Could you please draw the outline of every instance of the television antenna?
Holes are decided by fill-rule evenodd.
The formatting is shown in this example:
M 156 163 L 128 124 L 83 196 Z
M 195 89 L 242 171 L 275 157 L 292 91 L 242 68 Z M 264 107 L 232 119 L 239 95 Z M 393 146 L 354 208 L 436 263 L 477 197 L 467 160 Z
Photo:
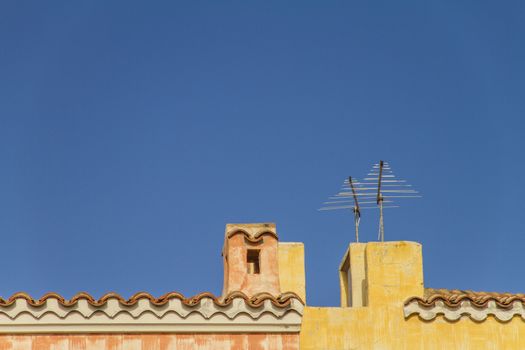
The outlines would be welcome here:
M 379 225 L 378 240 L 384 241 L 384 209 L 398 208 L 397 200 L 408 198 L 418 198 L 422 197 L 419 192 L 413 189 L 411 185 L 406 183 L 406 180 L 398 179 L 394 174 L 390 166 L 387 162 L 381 161 L 374 165 L 367 175 L 360 181 L 351 177 L 345 180 L 341 188 L 341 192 L 332 197 L 329 197 L 329 201 L 323 203 L 324 206 L 318 210 L 324 211 L 328 210 L 351 209 L 354 215 L 354 219 L 356 242 L 359 242 L 359 226 L 362 209 L 379 209 Z
M 393 201 L 403 198 L 422 198 L 418 191 L 414 190 L 410 184 L 407 184 L 406 180 L 398 179 L 394 174 L 389 164 L 381 160 L 379 163 L 374 164 L 371 170 L 364 179 L 367 183 L 362 184 L 369 187 L 361 193 L 373 194 L 369 191 L 375 191 L 376 203 L 380 213 L 379 224 L 378 240 L 384 241 L 384 218 L 383 209 L 388 208 L 396 208 L 400 206 L 396 205 L 389 205 L 385 206 L 384 203 L 392 203 L 397 204 Z M 374 183 L 377 184 L 374 188 Z
M 323 203 L 324 206 L 319 209 L 320 211 L 350 209 L 353 213 L 354 217 L 354 221 L 356 242 L 359 242 L 359 227 L 361 216 L 361 209 L 374 209 L 376 208 L 369 205 L 377 202 L 369 200 L 362 201 L 360 202 L 366 206 L 361 206 L 358 198 L 363 195 L 359 191 L 362 189 L 361 182 L 357 179 L 350 176 L 346 179 L 345 179 L 341 187 L 341 191 L 333 196 L 329 197 L 329 201 Z

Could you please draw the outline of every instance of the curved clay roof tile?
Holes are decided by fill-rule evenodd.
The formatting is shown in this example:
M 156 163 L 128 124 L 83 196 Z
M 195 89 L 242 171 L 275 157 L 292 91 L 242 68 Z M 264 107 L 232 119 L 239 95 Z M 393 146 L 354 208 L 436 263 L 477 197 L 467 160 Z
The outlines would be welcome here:
M 54 299 L 63 306 L 69 307 L 75 305 L 81 300 L 85 300 L 91 305 L 97 307 L 103 306 L 111 299 L 116 299 L 121 304 L 127 306 L 132 306 L 142 299 L 148 299 L 153 305 L 160 306 L 164 305 L 172 299 L 178 299 L 185 305 L 190 306 L 194 306 L 199 304 L 203 298 L 208 298 L 212 300 L 215 305 L 223 307 L 231 304 L 235 298 L 242 298 L 250 307 L 257 308 L 263 305 L 266 300 L 269 300 L 275 307 L 282 308 L 289 306 L 292 299 L 295 299 L 304 305 L 304 303 L 298 295 L 290 292 L 275 296 L 268 293 L 260 293 L 250 297 L 239 291 L 228 294 L 223 298 L 219 298 L 209 292 L 203 292 L 188 298 L 177 292 L 169 292 L 157 298 L 146 292 L 139 292 L 126 299 L 113 291 L 105 294 L 97 300 L 90 294 L 85 292 L 81 292 L 75 295 L 69 300 L 57 293 L 52 292 L 44 294 L 40 299 L 36 300 L 26 293 L 22 292 L 16 293 L 7 299 L 0 298 L 0 307 L 7 307 L 13 305 L 17 299 L 24 299 L 30 306 L 37 307 L 44 305 L 48 299 Z

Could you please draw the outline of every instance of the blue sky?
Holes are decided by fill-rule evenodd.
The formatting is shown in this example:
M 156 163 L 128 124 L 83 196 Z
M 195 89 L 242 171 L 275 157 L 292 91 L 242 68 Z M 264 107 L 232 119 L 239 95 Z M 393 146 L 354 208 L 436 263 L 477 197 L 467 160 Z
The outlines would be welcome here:
M 105 1 L 14 1 L 0 3 L 0 231 L 2 240 L 0 296 L 6 297 L 21 289 L 37 296 L 54 290 L 68 297 L 83 289 L 97 296 L 110 290 L 128 295 L 143 289 L 157 295 L 174 290 L 190 295 L 206 290 L 219 294 L 222 287 L 221 247 L 226 222 L 276 222 L 281 240 L 305 242 L 308 303 L 315 305 L 337 305 L 339 298 L 337 267 L 348 243 L 353 239 L 352 215 L 344 212 L 317 212 L 322 202 L 337 190 L 345 176 L 362 177 L 375 161 L 388 159 L 395 173 L 410 182 L 425 195 L 422 200 L 402 202 L 402 207 L 385 213 L 386 240 L 411 240 L 423 243 L 425 284 L 430 287 L 496 291 L 525 292 L 525 280 L 521 278 L 525 237 L 523 210 L 525 79 L 525 4 L 521 1 L 290 1 L 166 2 Z M 367 212 L 362 221 L 362 240 L 377 239 L 377 216 Z

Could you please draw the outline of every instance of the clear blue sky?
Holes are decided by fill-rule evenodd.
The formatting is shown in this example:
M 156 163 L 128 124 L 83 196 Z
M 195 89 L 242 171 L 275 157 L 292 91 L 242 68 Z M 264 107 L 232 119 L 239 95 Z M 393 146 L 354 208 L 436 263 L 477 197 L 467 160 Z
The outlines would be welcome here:
M 12 0 L 0 3 L 0 231 L 2 240 L 0 296 L 6 297 L 21 289 L 38 297 L 51 290 L 69 297 L 81 289 L 98 296 L 110 290 L 128 295 L 143 289 L 157 295 L 174 290 L 190 295 L 206 290 L 219 294 L 222 287 L 221 247 L 226 222 L 276 222 L 281 240 L 305 242 L 308 303 L 316 305 L 337 305 L 339 298 L 337 267 L 348 243 L 354 238 L 350 213 L 315 211 L 349 174 L 361 178 L 375 161 L 387 159 L 398 175 L 409 180 L 425 196 L 385 215 L 387 240 L 411 240 L 423 243 L 425 280 L 428 287 L 525 292 L 523 273 L 524 220 L 525 126 L 525 3 L 521 1 L 235 1 L 231 2 L 39 1 Z M 362 239 L 376 240 L 378 218 L 367 212 L 362 224 Z

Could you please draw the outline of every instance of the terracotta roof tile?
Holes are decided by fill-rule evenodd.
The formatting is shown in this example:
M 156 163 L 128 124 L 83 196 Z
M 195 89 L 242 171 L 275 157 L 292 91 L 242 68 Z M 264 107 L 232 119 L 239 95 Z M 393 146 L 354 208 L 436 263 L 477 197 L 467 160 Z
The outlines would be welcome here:
M 223 297 L 218 297 L 208 292 L 204 292 L 188 298 L 177 292 L 169 292 L 157 298 L 146 292 L 139 292 L 127 299 L 116 293 L 110 292 L 97 299 L 88 293 L 84 292 L 78 293 L 68 300 L 59 294 L 53 292 L 45 294 L 40 299 L 35 299 L 28 294 L 23 292 L 19 292 L 14 294 L 7 299 L 0 298 L 0 307 L 8 307 L 15 303 L 17 299 L 23 299 L 30 305 L 36 307 L 44 305 L 48 299 L 55 299 L 60 304 L 68 307 L 77 304 L 79 300 L 86 300 L 91 306 L 100 307 L 105 305 L 109 299 L 117 299 L 119 303 L 125 306 L 132 306 L 142 299 L 148 299 L 153 305 L 160 306 L 165 304 L 171 299 L 178 299 L 185 305 L 190 306 L 194 306 L 200 303 L 203 298 L 207 298 L 212 299 L 214 304 L 221 307 L 228 306 L 236 299 L 240 298 L 244 299 L 245 303 L 251 307 L 256 308 L 262 306 L 267 299 L 276 307 L 281 308 L 288 307 L 293 299 L 296 299 L 304 305 L 304 303 L 299 296 L 291 292 L 284 293 L 278 296 L 274 296 L 268 293 L 260 293 L 250 297 L 241 292 L 233 292 Z
M 414 301 L 416 301 L 422 306 L 428 307 L 435 306 L 437 301 L 441 301 L 449 307 L 459 307 L 463 301 L 469 301 L 473 306 L 481 308 L 487 307 L 490 301 L 494 301 L 497 306 L 501 308 L 511 308 L 514 301 L 519 301 L 525 304 L 525 294 L 500 293 L 494 292 L 478 292 L 467 290 L 458 290 L 440 289 L 426 288 L 424 294 L 423 298 L 419 297 L 412 297 L 405 302 L 405 306 Z

